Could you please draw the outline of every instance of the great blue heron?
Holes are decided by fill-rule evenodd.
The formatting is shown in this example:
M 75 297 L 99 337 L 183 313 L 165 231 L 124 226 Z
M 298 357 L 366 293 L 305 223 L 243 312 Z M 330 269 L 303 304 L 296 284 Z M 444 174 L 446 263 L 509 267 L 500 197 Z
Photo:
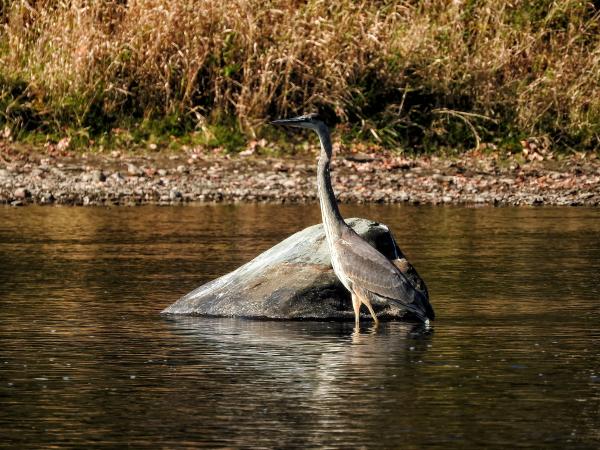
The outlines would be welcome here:
M 434 318 L 434 313 L 426 295 L 421 290 L 417 290 L 405 275 L 388 259 L 351 229 L 345 222 L 339 211 L 331 183 L 330 172 L 330 163 L 332 156 L 332 148 L 329 130 L 326 124 L 314 114 L 310 114 L 292 118 L 276 120 L 271 123 L 275 124 L 315 130 L 320 139 L 321 151 L 318 163 L 317 178 L 318 192 L 323 224 L 328 245 L 333 269 L 338 278 L 351 294 L 356 323 L 358 324 L 361 304 L 365 304 L 374 320 L 378 324 L 378 319 L 372 306 L 371 301 L 395 304 L 413 314 L 425 323 Z

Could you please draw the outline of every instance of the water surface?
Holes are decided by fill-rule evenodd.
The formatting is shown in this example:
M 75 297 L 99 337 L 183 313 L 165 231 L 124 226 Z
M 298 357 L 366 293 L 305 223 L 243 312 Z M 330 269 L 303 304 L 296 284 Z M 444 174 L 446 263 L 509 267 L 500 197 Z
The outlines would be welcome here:
M 600 432 L 600 209 L 452 208 L 381 206 L 345 206 L 344 215 L 372 218 L 390 225 L 401 247 L 426 281 L 438 318 L 429 331 L 412 324 L 386 323 L 374 330 L 367 321 L 358 333 L 351 323 L 262 321 L 162 317 L 158 312 L 191 289 L 242 264 L 295 231 L 320 221 L 317 206 L 209 205 L 196 207 L 88 208 L 0 208 L 0 448 L 91 447 L 179 448 L 183 447 L 322 448 L 491 448 L 496 447 L 599 448 Z

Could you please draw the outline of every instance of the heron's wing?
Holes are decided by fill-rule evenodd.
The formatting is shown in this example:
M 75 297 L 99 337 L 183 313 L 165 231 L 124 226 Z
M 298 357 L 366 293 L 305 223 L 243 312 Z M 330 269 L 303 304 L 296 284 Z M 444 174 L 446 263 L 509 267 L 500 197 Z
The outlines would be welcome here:
M 344 231 L 340 239 L 333 244 L 339 256 L 341 269 L 353 285 L 360 288 L 390 299 L 408 300 L 407 294 L 415 290 L 403 274 L 382 254 L 359 236 L 352 230 Z

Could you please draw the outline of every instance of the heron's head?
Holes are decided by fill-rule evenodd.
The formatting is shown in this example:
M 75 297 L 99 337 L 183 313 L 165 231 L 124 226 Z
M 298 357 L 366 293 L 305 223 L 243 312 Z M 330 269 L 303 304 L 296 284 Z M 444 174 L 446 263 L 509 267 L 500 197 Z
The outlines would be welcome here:
M 318 134 L 321 144 L 323 161 L 328 160 L 332 155 L 332 149 L 328 127 L 325 122 L 321 119 L 319 115 L 315 113 L 316 114 L 308 114 L 291 118 L 272 121 L 271 124 L 301 128 L 312 129 Z
M 318 114 L 314 113 L 312 114 L 308 114 L 291 118 L 274 120 L 275 121 L 270 122 L 275 125 L 280 125 L 293 127 L 300 128 L 304 128 L 311 129 L 317 131 L 323 128 L 327 128 L 324 122 L 320 118 Z

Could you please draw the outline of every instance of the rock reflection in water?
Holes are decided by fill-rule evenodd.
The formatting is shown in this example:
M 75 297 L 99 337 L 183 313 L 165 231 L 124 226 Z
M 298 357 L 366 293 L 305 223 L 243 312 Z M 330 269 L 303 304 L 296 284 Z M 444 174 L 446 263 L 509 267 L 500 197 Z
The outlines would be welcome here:
M 254 423 L 258 417 L 262 428 L 291 436 L 310 431 L 310 444 L 319 446 L 335 442 L 351 446 L 367 437 L 378 440 L 376 429 L 388 414 L 402 415 L 397 394 L 416 381 L 409 378 L 419 377 L 415 367 L 422 363 L 423 356 L 430 346 L 433 331 L 419 324 L 385 323 L 378 327 L 363 327 L 360 332 L 351 323 L 329 322 L 306 322 L 260 321 L 233 319 L 210 319 L 195 317 L 168 317 L 169 328 L 181 341 L 181 345 L 196 349 L 197 355 L 187 354 L 187 358 L 194 359 L 209 367 L 219 366 L 226 375 L 221 375 L 218 398 L 209 404 L 203 403 L 195 413 L 201 415 L 208 410 L 213 411 L 214 416 L 231 423 L 242 436 L 247 436 L 244 427 Z M 414 391 L 405 389 L 406 403 L 413 403 Z M 246 414 L 239 414 L 240 403 L 247 406 Z M 389 391 L 397 393 L 392 402 L 388 395 Z M 198 381 L 201 386 L 210 386 L 211 382 Z M 263 439 L 270 440 L 273 436 L 263 435 Z M 374 399 L 379 408 L 373 408 Z

